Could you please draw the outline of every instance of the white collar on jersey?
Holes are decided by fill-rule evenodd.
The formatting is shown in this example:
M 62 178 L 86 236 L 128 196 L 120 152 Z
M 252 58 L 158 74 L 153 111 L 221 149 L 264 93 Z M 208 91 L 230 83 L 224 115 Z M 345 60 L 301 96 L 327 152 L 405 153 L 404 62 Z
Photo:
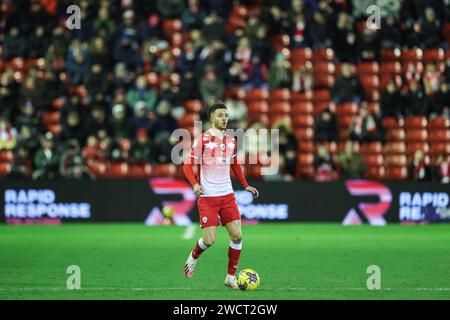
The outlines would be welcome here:
M 223 139 L 225 136 L 225 132 L 221 137 L 217 135 L 214 131 L 214 129 L 213 131 L 211 127 L 210 129 L 207 130 L 212 134 L 212 135 L 221 138 L 219 139 Z

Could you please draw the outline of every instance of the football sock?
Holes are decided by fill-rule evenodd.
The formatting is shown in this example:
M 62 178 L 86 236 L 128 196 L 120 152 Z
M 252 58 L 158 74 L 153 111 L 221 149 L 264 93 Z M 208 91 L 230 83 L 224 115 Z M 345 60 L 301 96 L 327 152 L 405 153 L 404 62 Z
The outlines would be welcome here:
M 194 259 L 198 259 L 200 256 L 208 247 L 206 244 L 204 244 L 203 238 L 200 238 L 196 244 L 196 245 L 192 252 L 192 256 Z
M 241 253 L 242 246 L 242 242 L 241 242 L 237 244 L 231 241 L 230 240 L 230 245 L 228 251 L 228 256 L 229 260 L 227 274 L 233 276 L 234 276 L 238 267 L 239 258 Z

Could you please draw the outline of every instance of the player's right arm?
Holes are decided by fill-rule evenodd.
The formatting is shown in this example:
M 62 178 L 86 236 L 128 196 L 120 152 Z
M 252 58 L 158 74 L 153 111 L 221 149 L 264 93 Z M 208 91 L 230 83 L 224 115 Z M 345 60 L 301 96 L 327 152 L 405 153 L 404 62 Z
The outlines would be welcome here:
M 195 139 L 190 152 L 186 158 L 183 167 L 183 172 L 188 180 L 192 186 L 196 195 L 196 196 L 200 196 L 204 194 L 203 188 L 200 184 L 198 179 L 195 174 L 193 169 L 195 164 L 198 163 L 201 158 L 202 144 L 202 140 L 201 136 Z

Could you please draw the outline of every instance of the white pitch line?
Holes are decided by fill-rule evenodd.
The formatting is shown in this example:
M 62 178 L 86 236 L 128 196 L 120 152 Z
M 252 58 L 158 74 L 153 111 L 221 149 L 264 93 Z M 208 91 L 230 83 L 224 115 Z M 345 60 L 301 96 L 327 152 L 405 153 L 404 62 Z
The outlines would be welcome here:
M 197 227 L 193 224 L 186 227 L 185 231 L 182 236 L 182 239 L 187 240 L 189 240 L 193 238 L 195 234 L 196 228 Z

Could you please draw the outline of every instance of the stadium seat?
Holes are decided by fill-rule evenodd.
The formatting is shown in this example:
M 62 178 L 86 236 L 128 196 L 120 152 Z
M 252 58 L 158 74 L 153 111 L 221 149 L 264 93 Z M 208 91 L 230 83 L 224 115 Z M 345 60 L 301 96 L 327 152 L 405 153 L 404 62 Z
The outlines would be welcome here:
M 388 62 L 399 61 L 401 57 L 401 50 L 399 49 L 382 49 L 381 52 L 381 58 L 383 62 Z
M 49 132 L 50 132 L 56 136 L 58 136 L 62 130 L 62 126 L 59 124 L 54 124 L 49 126 L 47 127 L 49 128 L 47 128 Z
M 428 122 L 426 117 L 424 116 L 410 116 L 405 118 L 405 127 L 407 130 L 410 129 L 425 129 L 427 126 Z
M 309 91 L 301 92 L 292 92 L 291 95 L 291 102 L 311 102 L 313 98 L 313 91 L 311 90 L 307 90 Z
M 312 153 L 300 153 L 298 156 L 298 165 L 301 166 L 308 166 L 313 164 L 314 156 Z
M 393 117 L 385 117 L 382 119 L 382 123 L 383 127 L 389 130 L 392 129 L 398 129 L 403 128 L 404 122 L 401 120 L 397 118 Z
M 334 50 L 330 48 L 325 48 L 327 49 L 318 49 L 314 50 L 313 55 L 313 60 L 316 61 L 332 61 L 334 58 Z
M 388 142 L 389 141 L 404 141 L 406 136 L 405 131 L 404 129 L 392 129 L 394 128 L 387 130 L 386 137 Z
M 374 114 L 379 114 L 380 110 L 380 104 L 377 102 L 369 102 L 371 103 L 367 103 L 367 108 L 368 106 L 369 112 L 370 112 Z
M 428 130 L 442 129 L 446 128 L 450 128 L 450 120 L 448 119 L 442 118 L 438 117 L 440 118 L 433 118 L 429 119 L 428 124 Z
M 140 179 L 147 178 L 151 177 L 152 171 L 152 167 L 151 165 L 147 163 L 148 164 L 132 164 L 129 171 L 128 176 L 132 178 L 136 178 Z
M 282 88 L 284 89 L 273 89 L 269 91 L 269 99 L 272 101 L 286 101 L 290 99 L 290 90 L 288 89 Z
M 302 179 L 311 179 L 314 175 L 315 172 L 314 167 L 313 165 L 308 165 L 304 166 L 299 166 L 297 170 L 297 178 Z
M 314 117 L 318 117 L 325 109 L 329 109 L 332 110 L 334 105 L 334 104 L 328 101 L 324 101 L 320 102 L 316 101 L 314 104 Z
M 13 158 L 14 156 L 12 151 L 7 150 L 4 150 L 0 151 L 0 162 L 10 162 Z
M 403 49 L 401 54 L 401 58 L 404 64 L 405 62 L 409 63 L 416 63 L 421 61 L 423 56 L 423 51 L 420 49 Z
M 315 151 L 315 147 L 316 147 L 314 142 L 310 140 L 298 140 L 297 143 L 297 147 L 299 152 L 302 153 L 314 153 Z
M 443 62 L 445 58 L 445 52 L 443 49 L 439 48 L 440 49 L 426 49 L 423 53 L 423 61 L 426 63 L 433 62 L 431 61 L 439 62 Z
M 294 115 L 293 118 L 293 124 L 295 128 L 312 127 L 313 127 L 314 123 L 314 119 L 313 116 L 304 114 L 299 114 L 301 115 Z
M 400 154 L 404 154 L 406 151 L 406 144 L 403 142 L 389 142 L 384 145 L 384 153 L 385 155 Z
M 425 154 L 429 152 L 429 144 L 425 142 L 411 142 L 407 144 L 407 154 L 408 156 L 412 156 L 417 150 L 420 150 L 424 152 Z
M 0 164 L 0 177 L 3 177 L 9 174 L 11 170 L 11 165 L 8 163 L 3 163 L 5 162 L 1 163 Z
M 200 117 L 198 113 L 190 113 L 186 114 L 179 119 L 178 123 L 181 128 L 185 128 L 189 126 L 193 126 L 195 121 L 200 121 Z
M 338 125 L 339 128 L 348 130 L 349 127 L 353 120 L 354 116 L 350 115 L 341 115 L 337 117 L 337 121 Z
M 358 113 L 358 104 L 349 102 L 347 103 L 345 103 L 337 104 L 336 109 L 336 113 L 338 116 L 343 115 L 350 115 L 352 116 Z
M 246 91 L 244 88 L 240 87 L 234 87 L 232 88 L 227 88 L 224 93 L 225 98 L 229 98 L 233 96 L 235 96 L 242 100 L 244 100 L 246 96 Z
M 283 113 L 283 114 L 290 113 L 291 109 L 291 106 L 289 102 L 284 102 L 278 101 L 280 102 L 274 102 L 270 103 L 270 110 L 269 108 L 270 113 L 278 114 Z
M 374 88 L 365 87 L 364 98 L 367 102 L 378 102 L 380 98 L 380 94 L 378 89 Z
M 196 113 L 200 112 L 203 106 L 201 100 L 188 100 L 184 102 L 184 106 L 185 108 L 187 113 Z
M 383 150 L 383 146 L 381 142 L 375 141 L 377 142 L 371 142 L 362 144 L 360 148 L 360 152 L 363 154 L 381 154 Z
M 402 69 L 401 64 L 402 63 L 396 62 L 384 62 L 381 64 L 380 71 L 380 75 L 387 75 L 391 76 L 401 74 Z
M 327 102 L 331 101 L 331 94 L 329 90 L 322 89 L 320 90 L 315 90 L 314 93 L 313 98 L 314 102 Z
M 312 128 L 295 128 L 294 131 L 295 136 L 298 141 L 305 141 L 312 140 L 314 136 L 314 132 Z
M 52 125 L 59 124 L 60 124 L 61 115 L 59 111 L 53 111 L 51 112 L 47 112 L 43 114 L 43 120 L 44 124 L 48 127 Z
M 388 167 L 386 170 L 385 180 L 386 179 L 399 181 L 407 179 L 408 175 L 408 172 L 406 167 L 404 166 L 400 166 L 402 167 Z
M 291 104 L 291 112 L 294 114 L 313 114 L 314 110 L 313 104 L 309 102 L 304 102 L 296 101 Z
M 335 81 L 335 79 L 333 75 L 325 74 L 314 74 L 314 88 L 317 89 L 330 89 L 333 85 Z
M 365 176 L 366 179 L 370 179 L 381 180 L 385 178 L 386 171 L 384 167 L 382 166 L 372 166 L 368 168 L 366 173 Z
M 397 166 L 397 167 L 402 166 L 406 166 L 407 164 L 407 157 L 404 155 L 387 155 L 385 158 L 385 163 L 388 167 Z
M 269 112 L 269 104 L 265 101 L 258 101 L 256 102 L 249 102 L 247 106 L 248 112 L 249 113 L 265 113 Z
M 181 32 L 182 27 L 182 23 L 181 20 L 177 19 L 165 19 L 163 22 L 163 29 L 166 36 L 169 37 L 175 33 L 177 33 Z
M 261 167 L 258 165 L 246 165 L 245 168 L 245 176 L 251 179 L 257 179 L 261 177 Z
M 326 61 L 318 61 L 313 64 L 313 70 L 315 74 L 334 74 L 335 70 L 335 67 L 333 63 Z
M 428 133 L 427 130 L 423 129 L 411 129 L 406 131 L 406 140 L 409 142 L 424 142 L 426 141 L 428 137 Z
M 124 178 L 128 176 L 129 169 L 129 165 L 125 162 L 119 162 L 117 163 L 112 163 L 108 166 L 106 171 L 103 177 L 108 178 Z
M 350 137 L 350 133 L 348 129 L 349 128 L 343 128 L 339 129 L 339 139 L 343 141 L 345 141 L 349 139 Z
M 380 81 L 378 76 L 374 75 L 359 75 L 359 77 L 358 77 L 360 81 L 362 86 L 366 89 L 374 89 L 379 87 Z
M 356 67 L 356 71 L 358 74 L 369 75 L 376 75 L 380 72 L 380 68 L 378 63 L 376 62 L 360 62 Z
M 284 123 L 291 124 L 292 120 L 290 116 L 287 114 L 271 114 L 270 119 L 270 125 L 271 127 L 275 126 L 280 123 Z
M 432 143 L 430 149 L 429 154 L 434 157 L 442 153 L 446 154 L 450 154 L 450 143 L 438 142 L 434 142 L 436 143 Z
M 250 101 L 255 100 L 264 100 L 268 99 L 269 95 L 269 94 L 268 90 L 259 88 L 253 88 L 247 92 L 246 100 Z
M 429 134 L 429 141 L 430 143 L 439 142 L 450 142 L 450 130 L 446 129 L 439 129 L 437 130 L 431 130 Z
M 384 161 L 383 156 L 379 154 L 368 154 L 364 155 L 364 160 L 367 166 L 370 167 L 375 167 L 382 166 Z
M 152 171 L 152 176 L 155 177 L 172 177 L 175 175 L 176 171 L 176 166 L 172 164 L 157 164 L 153 166 Z

